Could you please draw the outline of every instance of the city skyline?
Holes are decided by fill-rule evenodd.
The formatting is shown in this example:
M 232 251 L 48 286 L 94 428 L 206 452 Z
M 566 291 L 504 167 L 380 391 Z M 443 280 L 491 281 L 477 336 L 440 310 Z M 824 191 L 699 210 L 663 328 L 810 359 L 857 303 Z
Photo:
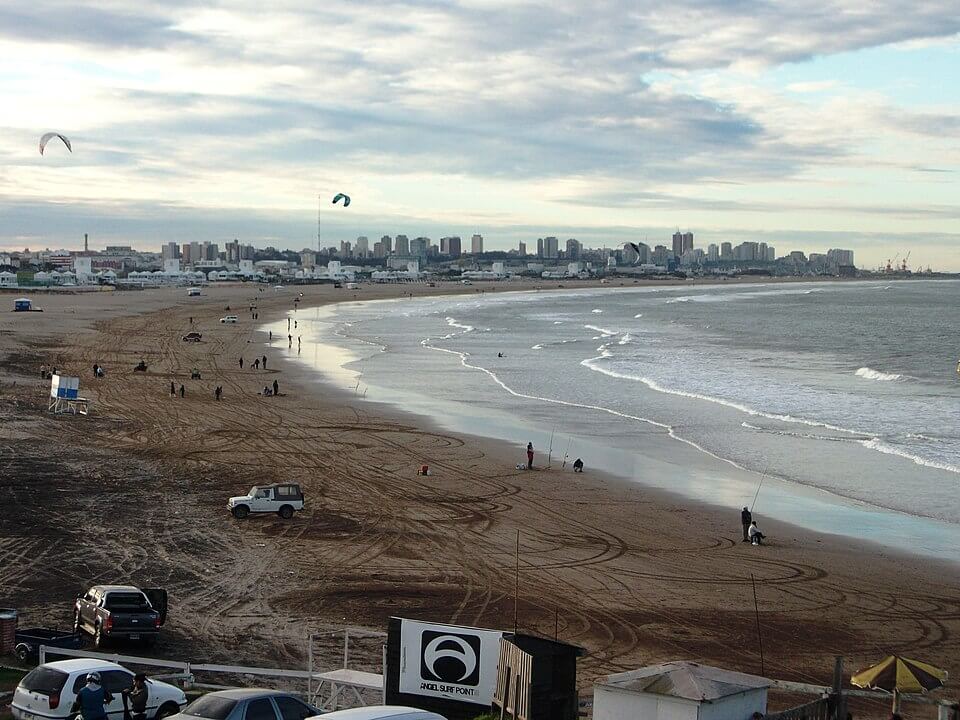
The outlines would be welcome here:
M 351 207 L 321 205 L 321 245 L 398 234 L 429 237 L 483 235 L 485 250 L 506 250 L 542 237 L 575 238 L 587 246 L 664 243 L 680 223 L 708 244 L 765 242 L 784 251 L 850 247 L 862 268 L 911 252 L 911 264 L 960 271 L 960 216 L 955 179 L 960 167 L 960 91 L 946 80 L 960 67 L 960 21 L 951 3 L 873 3 L 765 4 L 762 9 L 700 0 L 664 6 L 614 1 L 587 12 L 574 3 L 389 3 L 343 6 L 332 13 L 285 1 L 264 17 L 259 6 L 237 0 L 214 9 L 185 2 L 161 8 L 114 0 L 96 8 L 10 2 L 0 10 L 0 40 L 6 63 L 0 87 L 14 102 L 0 123 L 0 248 L 78 247 L 85 232 L 103 244 L 124 243 L 146 250 L 168 241 L 316 247 L 317 195 L 351 194 Z M 35 142 L 48 129 L 70 136 L 74 153 L 52 146 L 40 157 Z

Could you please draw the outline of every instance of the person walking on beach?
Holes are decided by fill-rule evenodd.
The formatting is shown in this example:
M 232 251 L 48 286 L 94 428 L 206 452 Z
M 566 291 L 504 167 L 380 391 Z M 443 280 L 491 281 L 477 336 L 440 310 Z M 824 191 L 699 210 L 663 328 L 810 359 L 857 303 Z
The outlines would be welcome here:
M 217 386 L 215 390 L 215 397 L 216 401 L 220 401 L 221 399 L 222 391 L 222 387 L 221 386 Z
M 291 320 L 288 316 L 288 331 L 290 330 L 291 324 Z
M 267 369 L 267 357 L 265 354 L 262 358 L 262 363 L 264 371 L 265 370 Z
M 530 470 L 533 468 L 534 451 L 533 447 L 532 442 L 528 442 L 527 449 L 527 469 Z
M 288 347 L 292 347 L 292 334 L 288 334 Z
M 273 392 L 274 396 L 279 395 L 279 388 L 278 381 L 275 379 L 273 382 Z
M 183 384 L 181 384 L 179 390 L 180 397 L 183 398 L 185 397 L 185 388 Z
M 254 366 L 255 370 L 258 370 L 260 365 L 260 359 L 258 358 L 256 358 L 254 362 Z
M 243 367 L 244 362 L 242 357 L 240 357 L 239 360 L 239 366 L 242 371 Z
M 270 330 L 269 333 L 269 340 L 272 341 L 272 330 Z
M 170 395 L 171 397 L 175 397 L 176 393 L 175 383 L 171 381 L 170 386 Z
M 742 538 L 742 542 L 749 542 L 749 531 L 752 520 L 752 515 L 748 507 L 743 507 L 741 514 L 741 521 L 743 534 Z

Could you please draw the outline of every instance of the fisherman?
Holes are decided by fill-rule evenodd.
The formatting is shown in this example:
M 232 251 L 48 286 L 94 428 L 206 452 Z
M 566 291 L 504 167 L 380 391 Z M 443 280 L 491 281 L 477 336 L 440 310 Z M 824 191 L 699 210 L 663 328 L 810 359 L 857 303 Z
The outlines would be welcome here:
M 749 538 L 752 545 L 761 545 L 763 540 L 765 539 L 765 535 L 758 528 L 756 521 L 752 521 L 748 531 Z
M 584 464 L 581 458 L 577 458 L 573 464 L 573 468 L 574 472 L 582 473 Z
M 262 392 L 263 397 L 264 396 L 268 396 L 272 395 L 272 392 L 269 386 L 265 386 Z
M 255 371 L 256 370 L 258 370 L 260 365 L 260 359 L 258 358 L 256 358 L 254 362 Z
M 533 468 L 534 451 L 533 447 L 532 442 L 528 442 L 527 449 L 527 469 L 530 470 Z
M 180 397 L 183 398 L 185 397 L 185 388 L 183 384 L 181 384 L 179 390 Z
M 93 371 L 94 377 L 98 377 L 99 375 L 98 376 L 99 365 L 95 362 L 93 366 Z
M 275 395 L 279 395 L 279 388 L 278 381 L 275 379 L 273 382 L 273 394 Z
M 99 673 L 93 672 L 86 675 L 86 684 L 79 691 L 70 711 L 71 715 L 79 711 L 84 720 L 106 720 L 107 716 L 104 706 L 112 702 L 114 697 L 102 686 Z
M 243 364 L 244 362 L 242 357 L 240 357 L 239 360 L 239 366 L 242 371 L 243 368 Z
M 741 515 L 741 520 L 743 535 L 742 542 L 749 542 L 749 531 L 752 520 L 752 514 L 746 505 L 742 510 Z
M 129 709 L 132 716 L 130 720 L 145 720 L 149 692 L 147 687 L 145 674 L 141 673 L 137 673 L 134 677 L 133 687 L 122 690 L 122 695 L 126 711 L 127 704 L 129 701 Z

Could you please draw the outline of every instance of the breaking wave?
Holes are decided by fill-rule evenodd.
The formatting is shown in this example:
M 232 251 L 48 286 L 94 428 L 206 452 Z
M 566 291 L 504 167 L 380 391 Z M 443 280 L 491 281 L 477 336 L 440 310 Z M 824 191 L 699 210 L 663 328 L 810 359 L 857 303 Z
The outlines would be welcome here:
M 880 381 L 895 381 L 903 379 L 903 374 L 886 373 L 867 367 L 862 367 L 855 371 L 856 376 L 866 379 Z

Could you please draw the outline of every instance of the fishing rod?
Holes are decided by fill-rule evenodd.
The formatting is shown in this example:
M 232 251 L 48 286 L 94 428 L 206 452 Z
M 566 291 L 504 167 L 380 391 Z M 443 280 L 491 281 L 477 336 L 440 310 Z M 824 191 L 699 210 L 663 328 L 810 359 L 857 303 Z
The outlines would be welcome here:
M 551 433 L 548 450 L 548 462 L 547 469 L 550 469 L 552 466 L 552 446 L 555 432 L 556 428 L 556 424 L 555 424 Z

